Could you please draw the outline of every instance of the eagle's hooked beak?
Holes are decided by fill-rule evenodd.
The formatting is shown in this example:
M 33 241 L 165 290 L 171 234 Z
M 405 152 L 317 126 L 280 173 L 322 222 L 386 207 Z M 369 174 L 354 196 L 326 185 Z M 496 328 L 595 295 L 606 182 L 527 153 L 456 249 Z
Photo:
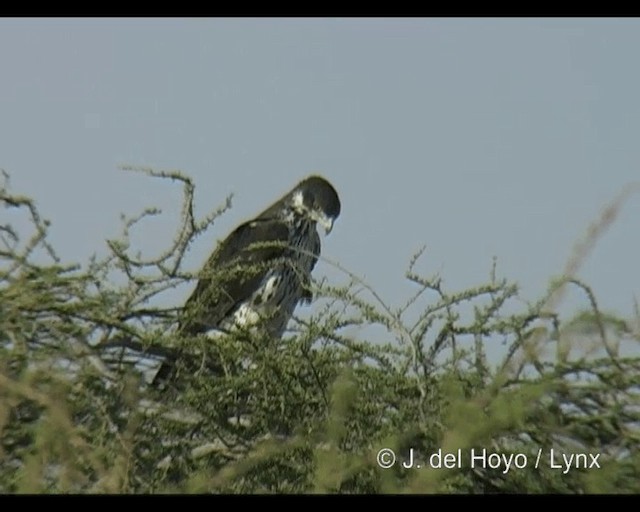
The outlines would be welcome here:
M 307 215 L 312 220 L 323 227 L 325 231 L 325 236 L 329 234 L 332 230 L 335 219 L 319 209 L 312 209 L 306 211 Z
M 334 220 L 334 219 L 325 215 L 322 215 L 319 219 L 318 221 L 323 227 L 325 231 L 325 235 L 330 235 L 328 234 L 332 231 Z

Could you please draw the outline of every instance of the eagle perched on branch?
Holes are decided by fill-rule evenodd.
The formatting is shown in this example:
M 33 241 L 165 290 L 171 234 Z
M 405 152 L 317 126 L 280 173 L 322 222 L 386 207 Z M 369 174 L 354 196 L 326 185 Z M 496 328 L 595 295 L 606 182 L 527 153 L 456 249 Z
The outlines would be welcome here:
M 195 289 L 185 304 L 179 331 L 190 335 L 213 331 L 228 332 L 237 329 L 257 328 L 274 337 L 281 337 L 297 305 L 311 300 L 311 274 L 320 253 L 321 243 L 316 227 L 320 225 L 328 235 L 340 213 L 340 200 L 334 187 L 325 179 L 319 176 L 310 176 L 299 183 L 290 191 L 253 219 L 243 223 L 221 242 L 205 264 Z
M 184 305 L 177 333 L 188 335 L 228 333 L 239 330 L 252 330 L 280 339 L 298 303 L 311 301 L 311 275 L 320 254 L 321 244 L 317 227 L 321 226 L 328 235 L 340 213 L 341 205 L 337 192 L 327 180 L 317 175 L 313 175 L 301 181 L 291 190 L 254 218 L 243 223 L 234 230 L 218 245 L 201 270 L 196 287 Z M 180 356 L 170 349 L 159 347 L 142 348 L 139 343 L 119 340 L 102 345 L 110 354 L 102 360 L 122 363 L 134 353 L 133 357 L 151 357 L 163 361 L 152 381 L 164 380 L 171 371 L 171 367 Z

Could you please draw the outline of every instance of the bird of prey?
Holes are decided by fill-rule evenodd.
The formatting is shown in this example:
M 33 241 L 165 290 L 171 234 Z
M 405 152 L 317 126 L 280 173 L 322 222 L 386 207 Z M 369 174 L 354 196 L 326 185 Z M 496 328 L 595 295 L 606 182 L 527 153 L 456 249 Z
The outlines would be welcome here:
M 186 335 L 225 333 L 240 330 L 256 331 L 277 338 L 281 337 L 298 303 L 310 302 L 312 298 L 310 287 L 311 275 L 320 254 L 321 244 L 317 226 L 322 227 L 328 235 L 340 213 L 341 206 L 338 194 L 332 185 L 323 177 L 312 175 L 301 181 L 292 189 L 254 218 L 241 224 L 219 243 L 203 267 L 194 291 L 185 303 L 179 322 L 178 333 Z M 135 344 L 113 342 L 107 345 L 136 350 Z M 155 354 L 166 361 L 177 357 L 167 357 L 167 351 L 162 349 Z M 158 373 L 166 376 L 173 361 L 168 361 Z M 153 349 L 144 351 L 151 356 L 155 353 Z
M 337 192 L 327 180 L 319 176 L 310 176 L 300 182 L 291 190 L 254 218 L 241 224 L 219 244 L 202 269 L 197 286 L 185 304 L 179 327 L 181 333 L 191 335 L 214 331 L 228 332 L 239 329 L 256 329 L 274 337 L 281 337 L 297 305 L 311 300 L 311 274 L 320 253 L 321 243 L 316 227 L 320 225 L 328 235 L 340 213 L 341 205 Z

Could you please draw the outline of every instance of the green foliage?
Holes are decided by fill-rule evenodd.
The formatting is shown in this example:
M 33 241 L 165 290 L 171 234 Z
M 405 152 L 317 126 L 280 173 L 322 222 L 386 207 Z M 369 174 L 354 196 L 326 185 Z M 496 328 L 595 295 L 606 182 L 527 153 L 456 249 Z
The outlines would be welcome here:
M 158 210 L 150 209 L 125 222 L 121 239 L 109 242 L 110 254 L 81 265 L 62 265 L 47 238 L 48 222 L 43 220 L 30 199 L 9 193 L 7 176 L 0 197 L 6 211 L 21 215 L 30 227 L 21 232 L 3 219 L 0 225 L 0 492 L 181 493 L 545 493 L 640 493 L 639 357 L 621 354 L 621 345 L 639 340 L 636 322 L 601 313 L 591 289 L 575 277 L 581 262 L 623 202 L 621 198 L 608 207 L 577 248 L 560 279 L 554 279 L 545 298 L 523 307 L 516 285 L 496 277 L 495 265 L 486 282 L 464 291 L 448 291 L 439 277 L 424 277 L 415 270 L 421 251 L 411 259 L 406 278 L 416 290 L 402 307 L 393 309 L 362 279 L 331 261 L 346 277 L 345 285 L 316 284 L 313 314 L 297 320 L 282 341 L 242 333 L 214 338 L 176 334 L 177 309 L 154 305 L 164 292 L 195 277 L 182 269 L 182 259 L 192 241 L 231 205 L 229 201 L 199 222 L 193 216 L 193 182 L 180 174 L 146 171 L 152 177 L 172 180 L 183 186 L 184 202 L 178 234 L 165 253 L 151 260 L 129 254 L 132 229 Z M 148 346 L 178 348 L 183 354 L 171 383 L 160 388 L 147 386 L 134 368 L 124 364 L 115 369 L 104 364 L 99 347 L 124 337 Z M 563 323 L 556 309 L 567 285 L 583 291 L 591 307 Z M 492 467 L 470 460 L 483 449 L 494 458 L 518 456 L 524 467 Z M 563 454 L 598 454 L 599 467 L 557 467 Z M 380 468 L 378 453 L 383 448 L 393 450 L 397 461 L 390 468 Z M 501 361 L 488 361 L 485 347 L 500 342 L 505 348 Z M 435 455 L 460 454 L 453 467 L 429 467 L 439 460 Z M 402 467 L 414 458 L 414 468 Z

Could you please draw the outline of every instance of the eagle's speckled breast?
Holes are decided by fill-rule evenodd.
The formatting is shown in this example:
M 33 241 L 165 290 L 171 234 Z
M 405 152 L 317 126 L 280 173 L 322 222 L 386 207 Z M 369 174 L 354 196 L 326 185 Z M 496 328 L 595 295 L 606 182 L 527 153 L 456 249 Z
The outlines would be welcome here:
M 308 287 L 311 281 L 311 273 L 316 259 L 320 251 L 320 245 L 315 223 L 300 217 L 295 219 L 290 233 L 289 242 L 290 247 L 282 261 L 267 273 L 258 289 L 253 293 L 249 300 L 239 306 L 225 328 L 230 329 L 239 328 L 244 329 L 251 328 L 261 324 L 265 331 L 272 336 L 281 337 L 298 303 L 308 295 Z

